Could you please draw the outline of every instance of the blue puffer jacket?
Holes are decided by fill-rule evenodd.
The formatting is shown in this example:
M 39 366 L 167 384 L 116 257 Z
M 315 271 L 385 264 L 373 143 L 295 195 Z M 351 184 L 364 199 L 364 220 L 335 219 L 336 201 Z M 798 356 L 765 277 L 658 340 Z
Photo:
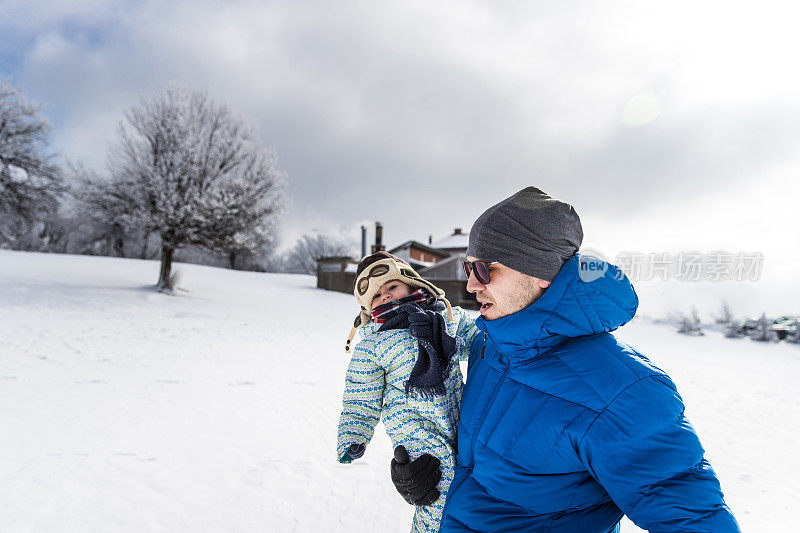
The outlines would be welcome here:
M 738 525 L 725 504 L 717 477 L 707 461 L 697 436 L 684 414 L 684 405 L 671 379 L 640 354 L 608 333 L 632 319 L 639 301 L 628 279 L 611 264 L 599 279 L 583 281 L 580 275 L 581 255 L 568 261 L 542 297 L 530 306 L 514 314 L 491 321 L 476 319 L 480 331 L 472 346 L 458 432 L 457 469 L 445 507 L 441 531 L 496 531 L 601 533 L 617 531 L 623 512 L 641 528 L 654 532 L 739 532 Z

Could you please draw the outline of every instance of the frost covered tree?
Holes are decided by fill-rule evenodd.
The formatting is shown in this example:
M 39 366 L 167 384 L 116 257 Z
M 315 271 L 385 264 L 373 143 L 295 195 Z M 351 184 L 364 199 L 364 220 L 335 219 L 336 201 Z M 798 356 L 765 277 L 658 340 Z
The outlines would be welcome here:
M 679 325 L 678 333 L 695 336 L 700 336 L 704 335 L 701 326 L 701 322 L 696 309 L 693 307 L 690 315 L 683 315 L 680 320 Z
M 730 338 L 740 338 L 744 336 L 743 328 L 742 327 L 742 323 L 735 319 L 731 319 L 726 325 L 724 331 L 725 337 Z
M 786 337 L 786 341 L 792 343 L 800 343 L 800 322 L 796 321 L 793 329 L 788 332 Z
M 133 209 L 135 202 L 130 189 L 115 181 L 104 181 L 93 172 L 80 165 L 70 165 L 71 182 L 70 195 L 75 199 L 73 208 L 75 221 L 80 225 L 78 248 L 81 253 L 97 253 L 125 257 L 124 242 L 129 233 L 141 229 L 132 227 L 131 220 L 135 213 Z M 149 226 L 148 231 L 152 232 L 153 228 Z
M 732 311 L 730 305 L 727 301 L 723 301 L 719 313 L 714 316 L 715 320 L 715 323 L 723 325 L 730 324 L 734 319 Z
M 262 201 L 270 196 L 274 185 L 271 180 L 258 178 L 246 180 L 236 180 L 213 193 L 217 197 L 210 205 L 211 212 L 205 217 L 211 222 L 205 231 L 203 248 L 224 254 L 229 268 L 235 269 L 237 265 L 237 258 L 266 254 L 267 248 L 275 241 L 274 228 L 274 216 L 282 204 L 278 201 Z M 262 169 L 274 169 L 274 154 L 269 152 L 270 163 Z
M 239 242 L 243 236 L 265 226 L 282 205 L 281 193 L 283 178 L 276 168 L 274 153 L 259 147 L 252 131 L 225 107 L 214 102 L 205 93 L 191 93 L 181 87 L 169 87 L 150 99 L 144 99 L 127 110 L 119 127 L 119 136 L 109 152 L 110 179 L 103 185 L 108 199 L 120 203 L 120 218 L 124 225 L 140 229 L 146 236 L 150 230 L 159 235 L 161 242 L 161 264 L 157 288 L 170 291 L 172 262 L 176 249 L 192 245 L 218 250 L 226 243 Z
M 778 338 L 777 333 L 772 329 L 773 321 L 767 317 L 765 313 L 763 313 L 756 322 L 755 327 L 751 332 L 749 337 L 753 340 L 763 342 L 777 342 Z
M 228 268 L 233 269 L 242 268 L 242 259 L 247 258 L 252 265 L 255 258 L 268 255 L 269 249 L 275 242 L 275 236 L 272 228 L 269 224 L 264 224 L 235 234 L 227 241 L 216 247 L 226 258 Z M 259 269 L 263 269 L 263 266 L 259 265 Z
M 296 243 L 293 248 L 286 253 L 283 263 L 283 269 L 287 272 L 296 273 L 315 274 L 317 270 L 317 260 L 323 257 L 342 256 L 349 254 L 349 247 L 344 243 L 338 239 L 320 234 L 313 235 L 305 234 Z
M 31 228 L 32 223 L 46 219 L 54 213 L 58 205 L 58 200 L 63 191 L 60 172 L 47 148 L 47 139 L 50 129 L 48 123 L 40 114 L 37 106 L 26 101 L 19 90 L 4 82 L 0 84 L 0 243 L 14 241 Z

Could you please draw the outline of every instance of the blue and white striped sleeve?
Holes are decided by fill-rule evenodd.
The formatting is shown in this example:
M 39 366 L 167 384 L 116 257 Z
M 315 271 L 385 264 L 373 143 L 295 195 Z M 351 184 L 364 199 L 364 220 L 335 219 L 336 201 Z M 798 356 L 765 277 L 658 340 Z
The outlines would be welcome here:
M 339 421 L 337 445 L 337 458 L 340 463 L 350 463 L 354 458 L 349 456 L 347 452 L 352 444 L 366 444 L 371 440 L 375 427 L 380 419 L 386 382 L 384 369 L 377 365 L 367 343 L 363 341 L 356 345 L 347 370 L 345 388 L 343 398 L 343 406 Z
M 468 314 L 458 306 L 454 311 L 454 316 L 459 322 L 456 334 L 457 349 L 458 361 L 468 361 L 472 343 L 478 331 L 474 318 Z

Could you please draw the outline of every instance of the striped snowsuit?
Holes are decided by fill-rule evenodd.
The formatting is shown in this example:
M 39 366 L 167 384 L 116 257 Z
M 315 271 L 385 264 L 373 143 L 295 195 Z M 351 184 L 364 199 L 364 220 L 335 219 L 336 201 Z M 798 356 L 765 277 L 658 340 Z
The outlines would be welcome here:
M 405 384 L 417 359 L 419 348 L 416 340 L 406 328 L 378 332 L 379 324 L 370 321 L 361 330 L 361 340 L 355 347 L 347 372 L 342 411 L 339 423 L 337 449 L 339 462 L 348 463 L 352 459 L 346 454 L 351 444 L 369 443 L 376 425 L 381 417 L 394 447 L 405 446 L 412 460 L 425 453 L 436 456 L 441 462 L 442 478 L 438 486 L 441 496 L 432 506 L 417 506 L 411 532 L 438 532 L 447 491 L 454 474 L 456 432 L 463 389 L 463 380 L 458 361 L 467 359 L 471 343 L 476 331 L 474 321 L 458 306 L 453 309 L 453 322 L 447 323 L 447 332 L 456 338 L 457 352 L 450 362 L 445 383 L 447 395 L 425 398 L 405 394 Z

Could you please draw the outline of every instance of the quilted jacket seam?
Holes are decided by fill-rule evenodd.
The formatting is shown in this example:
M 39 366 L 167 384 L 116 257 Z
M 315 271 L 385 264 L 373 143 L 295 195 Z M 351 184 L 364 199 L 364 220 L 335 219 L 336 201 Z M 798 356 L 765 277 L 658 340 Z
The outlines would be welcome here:
M 652 373 L 638 379 L 622 389 L 616 394 L 596 416 L 588 426 L 578 443 L 579 448 L 587 435 L 597 421 L 620 396 L 631 388 L 645 380 L 650 379 L 657 379 L 661 377 L 659 374 Z

